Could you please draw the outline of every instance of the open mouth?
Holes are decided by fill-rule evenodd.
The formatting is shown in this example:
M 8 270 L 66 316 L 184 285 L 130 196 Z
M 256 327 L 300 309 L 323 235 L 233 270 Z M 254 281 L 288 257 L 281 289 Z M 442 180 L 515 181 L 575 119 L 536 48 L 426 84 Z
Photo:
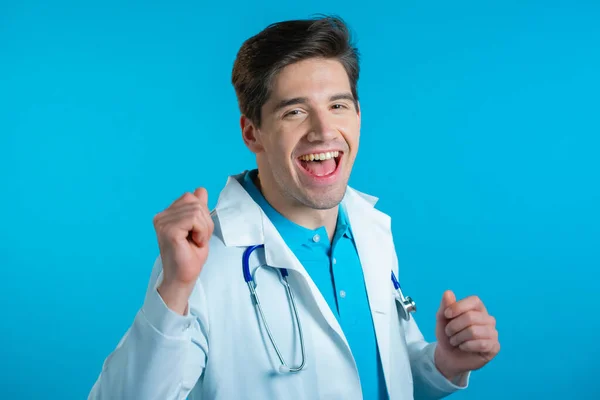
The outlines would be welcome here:
M 306 154 L 299 157 L 298 161 L 301 167 L 309 174 L 315 177 L 320 177 L 318 178 L 327 177 L 333 175 L 337 170 L 344 152 L 338 151 L 331 151 L 327 152 Z

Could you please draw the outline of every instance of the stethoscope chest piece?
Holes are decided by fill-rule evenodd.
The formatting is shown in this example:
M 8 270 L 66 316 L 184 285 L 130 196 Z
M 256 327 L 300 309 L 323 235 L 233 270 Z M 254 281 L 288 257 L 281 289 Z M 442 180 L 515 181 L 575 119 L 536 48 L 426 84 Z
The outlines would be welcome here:
M 400 307 L 399 309 L 401 318 L 407 321 L 410 320 L 410 313 L 416 312 L 416 304 L 412 299 L 411 297 L 402 298 L 401 296 L 396 296 L 396 300 Z
M 396 300 L 400 306 L 400 317 L 408 322 L 410 319 L 410 314 L 416 312 L 416 304 L 411 297 L 407 296 L 405 297 L 403 293 L 399 283 L 394 273 L 392 271 L 391 277 L 392 281 L 395 291 L 395 296 Z

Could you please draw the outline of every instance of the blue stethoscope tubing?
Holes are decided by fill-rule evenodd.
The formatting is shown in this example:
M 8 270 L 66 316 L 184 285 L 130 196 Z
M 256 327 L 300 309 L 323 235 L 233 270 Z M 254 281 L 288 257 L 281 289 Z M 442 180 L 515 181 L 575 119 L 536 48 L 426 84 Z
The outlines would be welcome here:
M 302 358 L 300 365 L 293 367 L 288 366 L 281 353 L 271 332 L 262 309 L 256 290 L 256 284 L 250 271 L 249 260 L 252 253 L 257 249 L 264 248 L 263 244 L 248 246 L 243 254 L 242 263 L 244 279 L 248 286 L 255 307 L 258 311 L 273 347 L 281 364 L 278 370 L 282 373 L 289 372 L 298 372 L 304 369 L 306 360 L 303 334 L 299 316 L 291 289 L 287 280 L 288 272 L 286 268 L 276 268 L 279 272 L 286 290 L 287 295 L 292 307 L 299 334 Z M 391 271 L 391 278 L 396 295 L 396 299 L 401 306 L 400 310 L 401 316 L 404 320 L 409 321 L 411 313 L 416 312 L 416 303 L 409 297 L 404 297 L 399 283 L 393 271 Z

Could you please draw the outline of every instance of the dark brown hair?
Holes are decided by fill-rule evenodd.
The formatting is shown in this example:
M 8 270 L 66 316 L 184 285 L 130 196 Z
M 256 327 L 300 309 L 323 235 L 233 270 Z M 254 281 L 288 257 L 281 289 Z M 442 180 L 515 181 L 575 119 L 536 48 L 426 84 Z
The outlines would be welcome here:
M 335 58 L 342 64 L 349 78 L 351 90 L 357 109 L 358 105 L 357 83 L 359 76 L 359 51 L 352 43 L 348 27 L 341 18 L 327 16 L 313 19 L 284 21 L 272 24 L 256 35 L 245 41 L 238 52 L 232 71 L 232 83 L 235 89 L 241 113 L 260 126 L 261 120 L 261 109 L 270 96 L 272 80 L 278 72 L 288 65 L 310 58 Z

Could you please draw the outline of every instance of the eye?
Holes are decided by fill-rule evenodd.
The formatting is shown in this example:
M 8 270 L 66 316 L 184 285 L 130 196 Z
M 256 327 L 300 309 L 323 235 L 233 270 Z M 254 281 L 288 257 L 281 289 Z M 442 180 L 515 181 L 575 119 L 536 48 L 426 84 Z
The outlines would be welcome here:
M 348 108 L 345 104 L 337 103 L 335 104 L 331 107 L 335 110 L 347 109 Z
M 283 116 L 283 118 L 285 118 L 297 116 L 301 114 L 303 112 L 299 109 L 294 109 L 290 111 L 285 113 Z

